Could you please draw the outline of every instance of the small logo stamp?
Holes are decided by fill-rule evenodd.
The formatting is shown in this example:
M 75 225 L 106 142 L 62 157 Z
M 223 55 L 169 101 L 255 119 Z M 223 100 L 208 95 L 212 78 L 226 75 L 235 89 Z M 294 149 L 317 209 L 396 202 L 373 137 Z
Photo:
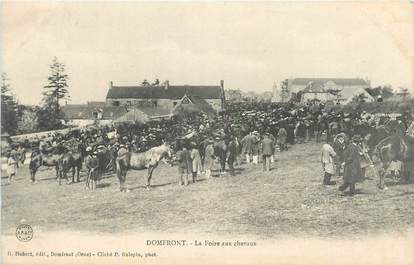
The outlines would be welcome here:
M 33 237 L 33 230 L 31 226 L 27 224 L 21 224 L 17 226 L 16 231 L 16 236 L 19 241 L 26 242 L 30 241 Z

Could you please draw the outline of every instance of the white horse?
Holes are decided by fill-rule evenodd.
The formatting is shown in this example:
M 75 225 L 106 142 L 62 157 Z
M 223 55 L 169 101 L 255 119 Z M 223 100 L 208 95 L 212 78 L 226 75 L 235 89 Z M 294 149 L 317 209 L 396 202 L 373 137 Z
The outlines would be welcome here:
M 126 174 L 129 169 L 138 170 L 148 169 L 147 182 L 146 190 L 149 190 L 150 186 L 150 181 L 154 170 L 158 165 L 161 160 L 167 159 L 171 162 L 172 151 L 170 147 L 165 143 L 157 147 L 154 147 L 147 151 L 142 153 L 129 152 L 124 148 L 120 148 L 117 153 L 118 155 L 116 159 L 117 175 L 119 179 L 120 183 L 120 191 L 128 191 L 125 187 Z

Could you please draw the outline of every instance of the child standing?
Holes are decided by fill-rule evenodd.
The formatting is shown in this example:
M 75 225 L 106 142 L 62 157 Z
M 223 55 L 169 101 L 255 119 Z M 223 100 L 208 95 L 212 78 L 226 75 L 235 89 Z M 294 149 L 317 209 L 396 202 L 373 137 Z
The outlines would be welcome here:
M 16 170 L 17 166 L 17 162 L 15 158 L 12 154 L 8 154 L 7 165 L 7 171 L 9 178 L 9 180 L 10 182 L 15 179 Z

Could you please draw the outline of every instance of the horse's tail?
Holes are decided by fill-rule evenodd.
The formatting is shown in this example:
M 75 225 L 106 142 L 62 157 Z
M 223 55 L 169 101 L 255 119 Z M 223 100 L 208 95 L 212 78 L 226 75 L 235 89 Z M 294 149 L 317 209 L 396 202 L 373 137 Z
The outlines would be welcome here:
M 29 165 L 29 169 L 31 172 L 35 171 L 41 166 L 42 162 L 42 157 L 40 156 L 32 156 Z
M 36 161 L 32 159 L 31 160 L 29 164 L 29 169 L 30 171 L 34 171 L 37 167 L 36 165 Z
M 73 159 L 72 155 L 68 156 L 64 156 L 59 159 L 58 160 L 58 167 L 60 171 L 65 172 L 69 170 L 73 165 L 73 163 L 74 159 Z
M 116 159 L 116 171 L 118 175 L 123 174 L 128 168 L 129 164 L 127 160 L 127 156 L 121 156 Z

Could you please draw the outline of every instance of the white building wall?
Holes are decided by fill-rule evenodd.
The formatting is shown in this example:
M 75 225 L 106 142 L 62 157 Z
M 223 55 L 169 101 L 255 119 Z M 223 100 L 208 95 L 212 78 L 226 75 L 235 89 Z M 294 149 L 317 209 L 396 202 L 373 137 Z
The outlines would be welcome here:
M 127 98 L 123 98 L 121 99 L 107 99 L 106 101 L 108 105 L 113 105 L 115 101 L 119 102 L 119 105 L 122 106 L 126 105 L 131 106 L 138 106 L 155 107 L 154 103 L 156 104 L 156 108 L 160 108 L 165 110 L 172 111 L 175 106 L 182 99 L 145 99 Z M 207 102 L 212 106 L 214 110 L 219 111 L 223 110 L 222 109 L 221 99 L 206 99 L 206 103 Z
M 222 100 L 220 99 L 206 99 L 206 102 L 210 104 L 216 112 L 222 111 Z
M 324 101 L 335 100 L 336 98 L 335 96 L 329 93 L 304 93 L 302 96 L 302 101 L 305 102 L 309 100 L 313 100 L 318 99 L 316 100 Z

